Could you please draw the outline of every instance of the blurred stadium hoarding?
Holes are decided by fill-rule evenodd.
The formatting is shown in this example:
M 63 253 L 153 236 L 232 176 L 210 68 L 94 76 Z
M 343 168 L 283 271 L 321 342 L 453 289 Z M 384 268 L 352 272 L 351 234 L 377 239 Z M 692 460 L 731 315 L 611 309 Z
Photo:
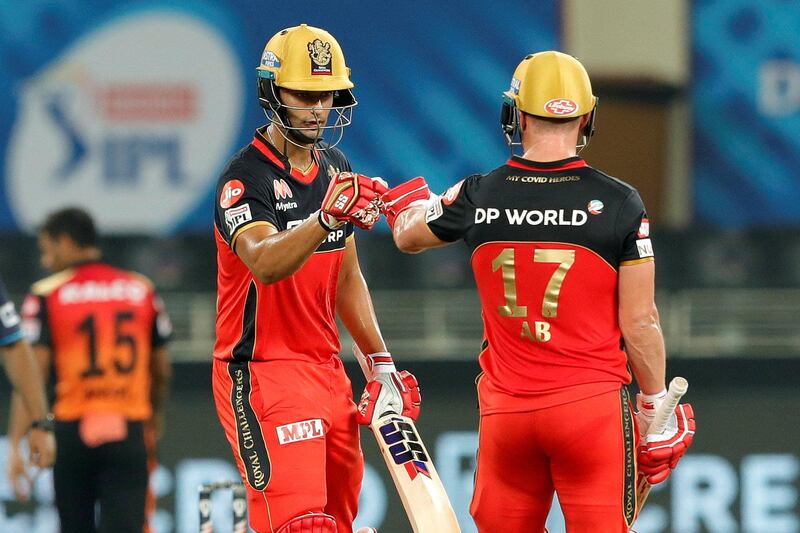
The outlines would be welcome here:
M 441 191 L 466 175 L 503 161 L 507 153 L 497 121 L 501 92 L 507 88 L 513 68 L 526 52 L 557 47 L 558 19 L 556 2 L 519 3 L 514 10 L 486 9 L 478 1 L 422 5 L 414 3 L 355 5 L 325 2 L 288 5 L 254 0 L 121 2 L 109 0 L 54 0 L 4 4 L 0 12 L 0 55 L 5 66 L 0 71 L 0 231 L 34 228 L 45 212 L 70 202 L 90 209 L 105 232 L 165 234 L 186 231 L 208 231 L 215 178 L 230 156 L 251 139 L 254 128 L 266 122 L 256 100 L 254 71 L 266 40 L 279 29 L 304 22 L 329 29 L 344 47 L 359 103 L 344 146 L 356 170 L 384 176 L 394 183 L 426 171 L 433 188 Z M 521 17 L 527 20 L 525 32 L 508 32 Z
M 694 2 L 692 11 L 693 43 L 692 92 L 693 97 L 695 213 L 697 222 L 724 227 L 797 225 L 800 221 L 800 179 L 796 176 L 800 163 L 800 45 L 796 36 L 800 33 L 800 3 L 780 0 L 714 0 Z

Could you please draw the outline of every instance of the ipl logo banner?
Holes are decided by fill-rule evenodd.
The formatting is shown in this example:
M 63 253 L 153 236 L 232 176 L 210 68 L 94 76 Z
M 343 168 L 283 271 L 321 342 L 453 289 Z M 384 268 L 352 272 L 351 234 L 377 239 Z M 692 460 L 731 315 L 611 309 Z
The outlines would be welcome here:
M 243 112 L 243 82 L 236 55 L 226 38 L 210 24 L 188 12 L 158 7 L 114 17 L 79 39 L 20 86 L 17 115 L 10 136 L 6 157 L 7 197 L 18 226 L 31 228 L 40 223 L 43 213 L 67 205 L 82 205 L 91 211 L 106 231 L 166 232 L 177 226 L 208 192 L 239 135 Z

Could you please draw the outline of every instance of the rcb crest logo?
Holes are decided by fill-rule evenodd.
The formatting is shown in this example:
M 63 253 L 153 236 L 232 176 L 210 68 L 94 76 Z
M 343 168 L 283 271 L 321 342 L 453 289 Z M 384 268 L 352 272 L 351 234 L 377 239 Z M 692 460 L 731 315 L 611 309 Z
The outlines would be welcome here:
M 332 75 L 331 63 L 332 55 L 330 49 L 332 45 L 328 42 L 324 42 L 319 39 L 315 39 L 313 42 L 309 42 L 307 46 L 311 60 L 311 75 Z

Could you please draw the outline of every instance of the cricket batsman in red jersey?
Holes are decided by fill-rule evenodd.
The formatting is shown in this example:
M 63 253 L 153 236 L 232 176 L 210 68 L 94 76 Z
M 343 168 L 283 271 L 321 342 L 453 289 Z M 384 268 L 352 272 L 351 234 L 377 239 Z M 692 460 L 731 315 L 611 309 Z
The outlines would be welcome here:
M 501 125 L 511 147 L 521 144 L 523 152 L 489 173 L 472 175 L 454 185 L 442 197 L 431 197 L 424 179 L 419 177 L 393 188 L 381 198 L 396 244 L 402 251 L 413 253 L 463 240 L 472 251 L 471 263 L 481 301 L 485 337 L 479 359 L 482 371 L 477 383 L 481 419 L 476 479 L 471 511 L 480 532 L 541 533 L 556 492 L 570 533 L 627 532 L 635 517 L 637 468 L 651 484 L 663 481 L 692 442 L 695 426 L 691 405 L 679 405 L 666 431 L 643 438 L 665 391 L 665 349 L 654 299 L 654 257 L 647 214 L 636 189 L 589 166 L 577 153 L 593 133 L 596 102 L 587 72 L 575 58 L 552 50 L 527 56 L 517 68 L 502 106 Z M 625 385 L 631 383 L 631 369 L 641 392 L 637 396 L 638 412 L 633 412 Z
M 256 131 L 252 142 L 233 157 L 218 181 L 214 228 L 217 247 L 218 289 L 213 388 L 217 411 L 248 492 L 249 522 L 258 533 L 351 533 L 364 469 L 350 380 L 343 370 L 336 319 L 337 314 L 377 374 L 362 398 L 362 412 L 379 414 L 388 409 L 415 417 L 419 409 L 419 392 L 412 375 L 397 372 L 379 331 L 368 289 L 359 267 L 353 225 L 369 230 L 380 216 L 375 201 L 386 189 L 382 182 L 352 172 L 345 155 L 335 147 L 351 119 L 354 86 L 340 44 L 327 31 L 304 24 L 277 32 L 267 43 L 257 69 L 258 98 L 270 122 Z

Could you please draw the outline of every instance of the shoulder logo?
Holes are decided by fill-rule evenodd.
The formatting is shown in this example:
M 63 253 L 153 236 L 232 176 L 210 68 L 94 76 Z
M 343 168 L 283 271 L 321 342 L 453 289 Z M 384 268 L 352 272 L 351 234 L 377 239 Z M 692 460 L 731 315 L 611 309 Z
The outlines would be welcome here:
M 649 237 L 650 228 L 649 219 L 647 218 L 642 218 L 637 234 L 638 238 L 642 239 Z
M 240 206 L 226 210 L 224 213 L 225 221 L 230 235 L 233 235 L 235 229 L 246 222 L 252 220 L 252 215 L 249 203 L 246 203 Z
M 559 115 L 559 116 L 572 114 L 578 111 L 579 106 L 571 100 L 564 98 L 559 98 L 557 99 L 552 99 L 545 103 L 544 107 L 545 111 L 554 115 Z
M 463 179 L 457 183 L 449 188 L 442 196 L 442 202 L 446 205 L 451 205 L 455 201 L 459 194 L 463 184 L 464 180 Z
M 16 312 L 13 302 L 9 301 L 2 305 L 0 305 L 0 321 L 5 328 L 11 328 L 19 325 L 21 320 L 19 316 Z
M 221 207 L 226 209 L 236 203 L 243 195 L 245 191 L 244 184 L 239 180 L 234 179 L 229 181 L 224 185 L 219 201 Z
M 595 199 L 590 201 L 587 205 L 587 209 L 590 214 L 594 215 L 598 215 L 602 213 L 604 208 L 603 202 Z
M 287 183 L 282 179 L 274 179 L 273 182 L 273 188 L 276 198 L 277 199 L 281 199 L 292 198 L 293 194 L 291 189 Z
M 652 246 L 651 240 L 649 239 L 639 239 L 636 241 L 637 249 L 640 258 L 654 257 L 654 252 Z
M 332 75 L 331 63 L 332 55 L 331 50 L 331 43 L 323 41 L 319 39 L 315 39 L 314 41 L 308 43 L 307 46 L 311 60 L 311 75 Z

